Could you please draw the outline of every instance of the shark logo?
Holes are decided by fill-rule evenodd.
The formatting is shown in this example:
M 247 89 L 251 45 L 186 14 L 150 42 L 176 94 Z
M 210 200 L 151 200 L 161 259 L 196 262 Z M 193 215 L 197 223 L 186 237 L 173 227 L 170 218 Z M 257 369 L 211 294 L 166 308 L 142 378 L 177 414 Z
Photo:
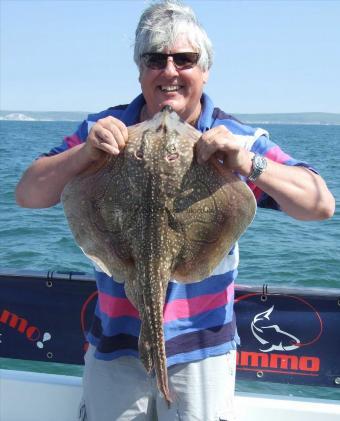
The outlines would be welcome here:
M 280 351 L 290 351 L 299 348 L 301 342 L 298 338 L 291 334 L 287 332 L 282 330 L 277 324 L 268 324 L 270 321 L 270 316 L 274 309 L 274 305 L 267 310 L 256 315 L 255 316 L 251 324 L 251 329 L 253 334 L 258 341 L 263 345 L 264 345 L 263 349 L 260 349 L 261 352 L 270 352 L 275 350 Z

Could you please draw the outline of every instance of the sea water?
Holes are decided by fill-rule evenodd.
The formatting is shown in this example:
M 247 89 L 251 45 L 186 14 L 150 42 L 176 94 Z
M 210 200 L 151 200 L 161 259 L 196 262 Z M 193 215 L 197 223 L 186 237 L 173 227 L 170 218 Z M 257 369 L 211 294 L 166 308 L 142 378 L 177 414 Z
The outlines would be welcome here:
M 19 208 L 15 203 L 14 192 L 17 183 L 26 167 L 42 153 L 61 143 L 65 135 L 73 134 L 79 124 L 75 122 L 0 121 L 0 266 L 1 270 L 16 269 L 93 272 L 91 265 L 74 242 L 65 219 L 61 205 L 41 210 L 31 210 Z M 340 288 L 340 210 L 338 209 L 332 219 L 320 222 L 304 222 L 293 220 L 281 212 L 258 209 L 255 220 L 240 241 L 240 263 L 238 283 L 268 285 Z M 326 125 L 260 125 L 269 131 L 271 139 L 280 145 L 283 150 L 295 158 L 309 163 L 322 175 L 336 199 L 340 199 L 340 126 Z M 257 391 L 265 391 L 288 394 L 326 397 L 340 400 L 340 391 L 335 389 L 267 384 L 238 382 L 237 386 L 238 390 Z M 82 371 L 79 367 L 17 361 L 2 360 L 1 367 L 61 372 L 80 375 Z

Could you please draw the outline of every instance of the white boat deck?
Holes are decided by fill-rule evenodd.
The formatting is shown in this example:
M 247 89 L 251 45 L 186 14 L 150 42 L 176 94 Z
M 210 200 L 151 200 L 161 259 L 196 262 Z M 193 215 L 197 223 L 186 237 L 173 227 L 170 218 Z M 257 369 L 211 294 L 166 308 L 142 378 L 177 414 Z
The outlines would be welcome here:
M 77 421 L 78 404 L 80 400 L 82 391 L 81 384 L 81 378 L 72 376 L 5 370 L 0 370 L 0 421 Z M 335 401 L 301 398 L 239 393 L 236 397 L 236 406 L 238 421 L 306 421 L 340 421 L 340 401 Z

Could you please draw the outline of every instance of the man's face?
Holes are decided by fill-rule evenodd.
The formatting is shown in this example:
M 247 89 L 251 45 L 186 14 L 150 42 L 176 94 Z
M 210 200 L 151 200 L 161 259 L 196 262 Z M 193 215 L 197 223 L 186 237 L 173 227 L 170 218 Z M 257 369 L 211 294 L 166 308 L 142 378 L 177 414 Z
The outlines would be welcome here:
M 142 62 L 139 79 L 144 97 L 146 101 L 148 114 L 149 118 L 158 112 L 166 105 L 170 105 L 180 116 L 183 120 L 190 121 L 198 117 L 201 108 L 200 99 L 203 91 L 203 87 L 208 78 L 208 71 L 203 71 L 196 65 L 192 68 L 180 70 L 176 68 L 172 57 L 169 57 L 165 69 L 150 69 Z M 173 48 L 164 50 L 163 53 L 194 52 L 193 48 L 184 37 L 179 37 Z

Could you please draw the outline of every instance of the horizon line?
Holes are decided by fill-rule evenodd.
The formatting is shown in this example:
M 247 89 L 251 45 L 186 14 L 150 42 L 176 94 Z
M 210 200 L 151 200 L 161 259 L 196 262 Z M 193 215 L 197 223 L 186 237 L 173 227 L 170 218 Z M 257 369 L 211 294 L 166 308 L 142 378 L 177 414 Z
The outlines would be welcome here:
M 0 109 L 0 113 L 23 113 L 27 112 L 28 113 L 78 113 L 89 114 L 96 113 L 96 111 L 80 110 L 38 110 L 16 109 Z M 273 115 L 280 114 L 286 114 L 290 115 L 301 114 L 329 114 L 340 115 L 340 112 L 332 111 L 293 111 L 265 112 L 261 111 L 259 112 L 231 112 L 231 114 L 255 115 L 262 114 L 269 114 Z M 106 108 L 109 109 L 110 107 Z

